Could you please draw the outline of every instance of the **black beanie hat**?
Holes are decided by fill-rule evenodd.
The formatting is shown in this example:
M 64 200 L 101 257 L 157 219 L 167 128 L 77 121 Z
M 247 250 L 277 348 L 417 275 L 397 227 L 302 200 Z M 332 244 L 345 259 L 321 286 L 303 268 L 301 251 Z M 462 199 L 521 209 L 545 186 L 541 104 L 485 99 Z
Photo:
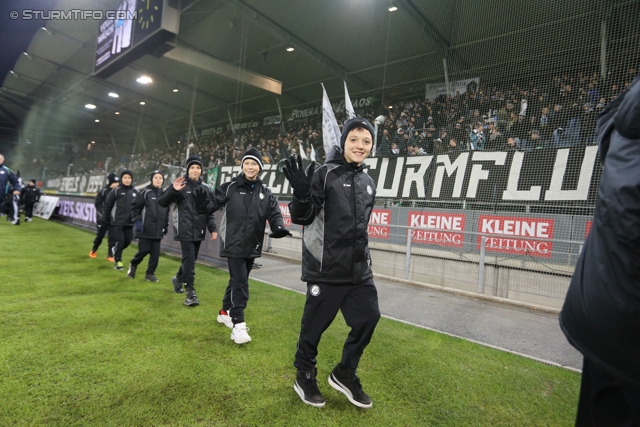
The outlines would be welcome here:
M 164 175 L 158 170 L 154 170 L 154 171 L 150 173 L 149 177 L 152 182 L 153 178 L 156 174 L 160 174 L 162 177 L 164 183 Z
M 32 179 L 28 182 L 31 182 L 35 184 L 36 184 L 36 180 L 34 179 Z
M 110 185 L 114 183 L 119 182 L 120 179 L 119 178 L 115 173 L 109 173 L 107 178 L 108 180 L 108 184 Z
M 194 155 L 194 156 L 189 157 L 186 162 L 186 168 L 188 173 L 189 167 L 195 164 L 200 166 L 200 167 L 203 172 L 204 170 L 203 164 L 201 159 L 198 155 Z
M 125 175 L 129 175 L 133 180 L 133 174 L 131 170 L 127 169 L 126 169 L 122 171 L 120 175 L 120 180 L 122 180 L 122 177 Z
M 340 146 L 343 150 L 348 133 L 355 128 L 363 128 L 369 131 L 373 141 L 374 137 L 374 129 L 370 122 L 363 118 L 354 118 L 349 120 L 344 123 L 342 133 L 340 139 Z
M 245 160 L 250 159 L 251 159 L 257 162 L 262 172 L 263 168 L 262 154 L 256 149 L 254 148 L 250 148 L 252 149 L 247 150 L 243 156 L 242 158 L 241 165 L 243 164 Z

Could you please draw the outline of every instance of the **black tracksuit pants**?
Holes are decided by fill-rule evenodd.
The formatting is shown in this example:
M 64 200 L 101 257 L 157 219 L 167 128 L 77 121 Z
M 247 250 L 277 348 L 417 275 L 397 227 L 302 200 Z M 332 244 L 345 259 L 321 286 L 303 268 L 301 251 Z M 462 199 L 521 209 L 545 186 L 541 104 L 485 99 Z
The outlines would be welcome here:
M 623 382 L 609 373 L 602 370 L 585 357 L 584 359 L 580 394 L 575 427 L 627 427 L 640 426 L 640 385 Z
M 365 348 L 369 343 L 380 317 L 377 292 L 372 278 L 357 285 L 348 284 L 339 285 L 316 283 L 307 283 L 306 301 L 302 317 L 301 328 L 296 351 L 294 366 L 300 370 L 305 371 L 312 370 L 316 365 L 317 348 L 323 333 L 330 326 L 340 309 L 347 324 L 351 328 L 343 348 L 341 363 L 344 368 L 355 370 L 358 365 Z
M 95 239 L 94 238 L 92 251 L 96 252 L 100 246 L 105 236 L 108 232 L 108 250 L 107 257 L 113 257 L 113 247 L 115 246 L 115 242 L 114 238 L 115 232 L 110 231 L 112 227 L 109 225 L 102 225 L 98 224 L 97 226 L 98 228 Z
M 35 204 L 35 200 L 34 202 L 29 202 L 25 203 L 25 218 L 29 218 L 31 219 L 33 215 L 33 209 Z
M 132 241 L 133 237 L 133 226 L 112 226 L 110 232 L 114 231 L 114 236 L 115 244 L 113 252 L 114 261 L 117 262 L 122 260 L 122 254 L 124 250 L 129 246 Z
M 159 262 L 160 249 L 161 239 L 153 239 L 139 238 L 138 245 L 138 252 L 136 253 L 131 261 L 131 265 L 138 266 L 142 262 L 146 255 L 150 254 L 150 256 L 146 273 L 148 275 L 154 274 Z
M 182 263 L 176 275 L 177 279 L 181 282 L 185 283 L 186 292 L 194 290 L 195 270 L 195 265 L 202 241 L 180 241 L 182 256 Z
M 235 258 L 227 257 L 230 279 L 223 298 L 222 305 L 222 309 L 226 311 L 232 319 L 233 323 L 235 324 L 244 322 L 244 311 L 247 305 L 249 297 L 249 289 L 248 278 L 254 262 L 254 258 Z

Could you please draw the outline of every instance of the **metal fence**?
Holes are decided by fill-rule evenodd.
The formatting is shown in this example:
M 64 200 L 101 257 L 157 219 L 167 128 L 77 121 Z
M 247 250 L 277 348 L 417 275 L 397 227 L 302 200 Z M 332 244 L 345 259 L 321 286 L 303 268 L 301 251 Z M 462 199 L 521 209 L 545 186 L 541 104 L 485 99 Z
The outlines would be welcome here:
M 389 237 L 383 241 L 370 237 L 369 243 L 374 273 L 382 277 L 407 280 L 415 283 L 441 287 L 503 298 L 509 300 L 554 309 L 561 308 L 567 289 L 584 242 L 580 240 L 571 240 L 530 237 L 514 239 L 501 234 L 484 233 L 476 231 L 460 231 L 452 235 L 451 229 L 443 229 L 383 224 L 370 224 L 370 230 L 374 227 L 388 227 Z M 268 252 L 297 258 L 301 258 L 301 227 L 294 225 L 290 227 L 294 235 L 293 239 L 272 240 L 267 238 L 266 247 Z M 431 233 L 434 238 L 428 246 L 415 242 L 421 238 L 421 233 Z

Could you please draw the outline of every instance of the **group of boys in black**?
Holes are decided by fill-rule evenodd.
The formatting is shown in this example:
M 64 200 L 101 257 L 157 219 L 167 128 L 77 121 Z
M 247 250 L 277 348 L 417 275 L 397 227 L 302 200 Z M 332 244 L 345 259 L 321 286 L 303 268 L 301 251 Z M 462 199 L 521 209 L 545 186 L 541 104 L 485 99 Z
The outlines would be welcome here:
M 326 163 L 316 170 L 314 161 L 305 172 L 300 156 L 292 155 L 283 171 L 293 190 L 293 200 L 289 205 L 292 222 L 303 226 L 302 241 L 302 280 L 307 281 L 307 296 L 302 318 L 294 365 L 297 369 L 294 389 L 304 403 L 317 407 L 325 406 L 325 401 L 317 385 L 316 357 L 321 336 L 341 310 L 351 330 L 344 345 L 341 362 L 336 365 L 328 379 L 329 385 L 345 395 L 351 403 L 361 408 L 372 407 L 371 399 L 363 390 L 356 372 L 361 357 L 372 336 L 380 317 L 368 246 L 367 226 L 375 198 L 375 183 L 364 171 L 363 162 L 372 149 L 374 129 L 365 119 L 353 119 L 345 122 L 340 145 L 328 154 Z M 272 239 L 292 236 L 286 228 L 276 198 L 258 176 L 263 169 L 262 156 L 254 147 L 245 153 L 241 161 L 242 173 L 212 191 L 201 179 L 203 165 L 199 156 L 191 156 L 186 163 L 186 174 L 179 177 L 163 191 L 161 174 L 157 171 L 151 174 L 151 184 L 139 193 L 133 188 L 131 171 L 123 171 L 119 185 L 107 195 L 101 217 L 103 225 L 110 219 L 115 241 L 113 254 L 116 270 L 122 269 L 121 254 L 131 241 L 131 229 L 135 228 L 140 250 L 131 262 L 128 273 L 133 279 L 137 267 L 147 253 L 156 260 L 160 241 L 168 228 L 168 211 L 170 207 L 175 240 L 180 242 L 183 262 L 172 280 L 174 293 L 186 293 L 185 305 L 190 307 L 200 305 L 195 290 L 195 265 L 202 242 L 209 231 L 214 241 L 219 235 L 213 212 L 221 210 L 220 239 L 220 255 L 227 258 L 230 277 L 216 321 L 232 329 L 230 339 L 239 345 L 252 341 L 244 318 L 249 296 L 248 278 L 256 258 L 261 256 L 266 222 L 270 225 Z M 152 275 L 158 261 L 150 261 L 147 276 Z

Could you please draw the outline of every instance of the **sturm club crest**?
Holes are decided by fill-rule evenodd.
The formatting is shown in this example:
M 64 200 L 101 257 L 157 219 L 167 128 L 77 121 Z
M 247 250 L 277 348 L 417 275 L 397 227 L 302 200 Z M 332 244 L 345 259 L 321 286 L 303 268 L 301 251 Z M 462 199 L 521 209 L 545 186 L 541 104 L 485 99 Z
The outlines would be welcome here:
M 317 285 L 312 285 L 310 289 L 310 294 L 313 296 L 318 296 L 320 293 L 320 287 Z
M 373 190 L 371 186 L 369 185 L 367 185 L 367 192 L 370 196 L 371 195 L 373 194 Z

